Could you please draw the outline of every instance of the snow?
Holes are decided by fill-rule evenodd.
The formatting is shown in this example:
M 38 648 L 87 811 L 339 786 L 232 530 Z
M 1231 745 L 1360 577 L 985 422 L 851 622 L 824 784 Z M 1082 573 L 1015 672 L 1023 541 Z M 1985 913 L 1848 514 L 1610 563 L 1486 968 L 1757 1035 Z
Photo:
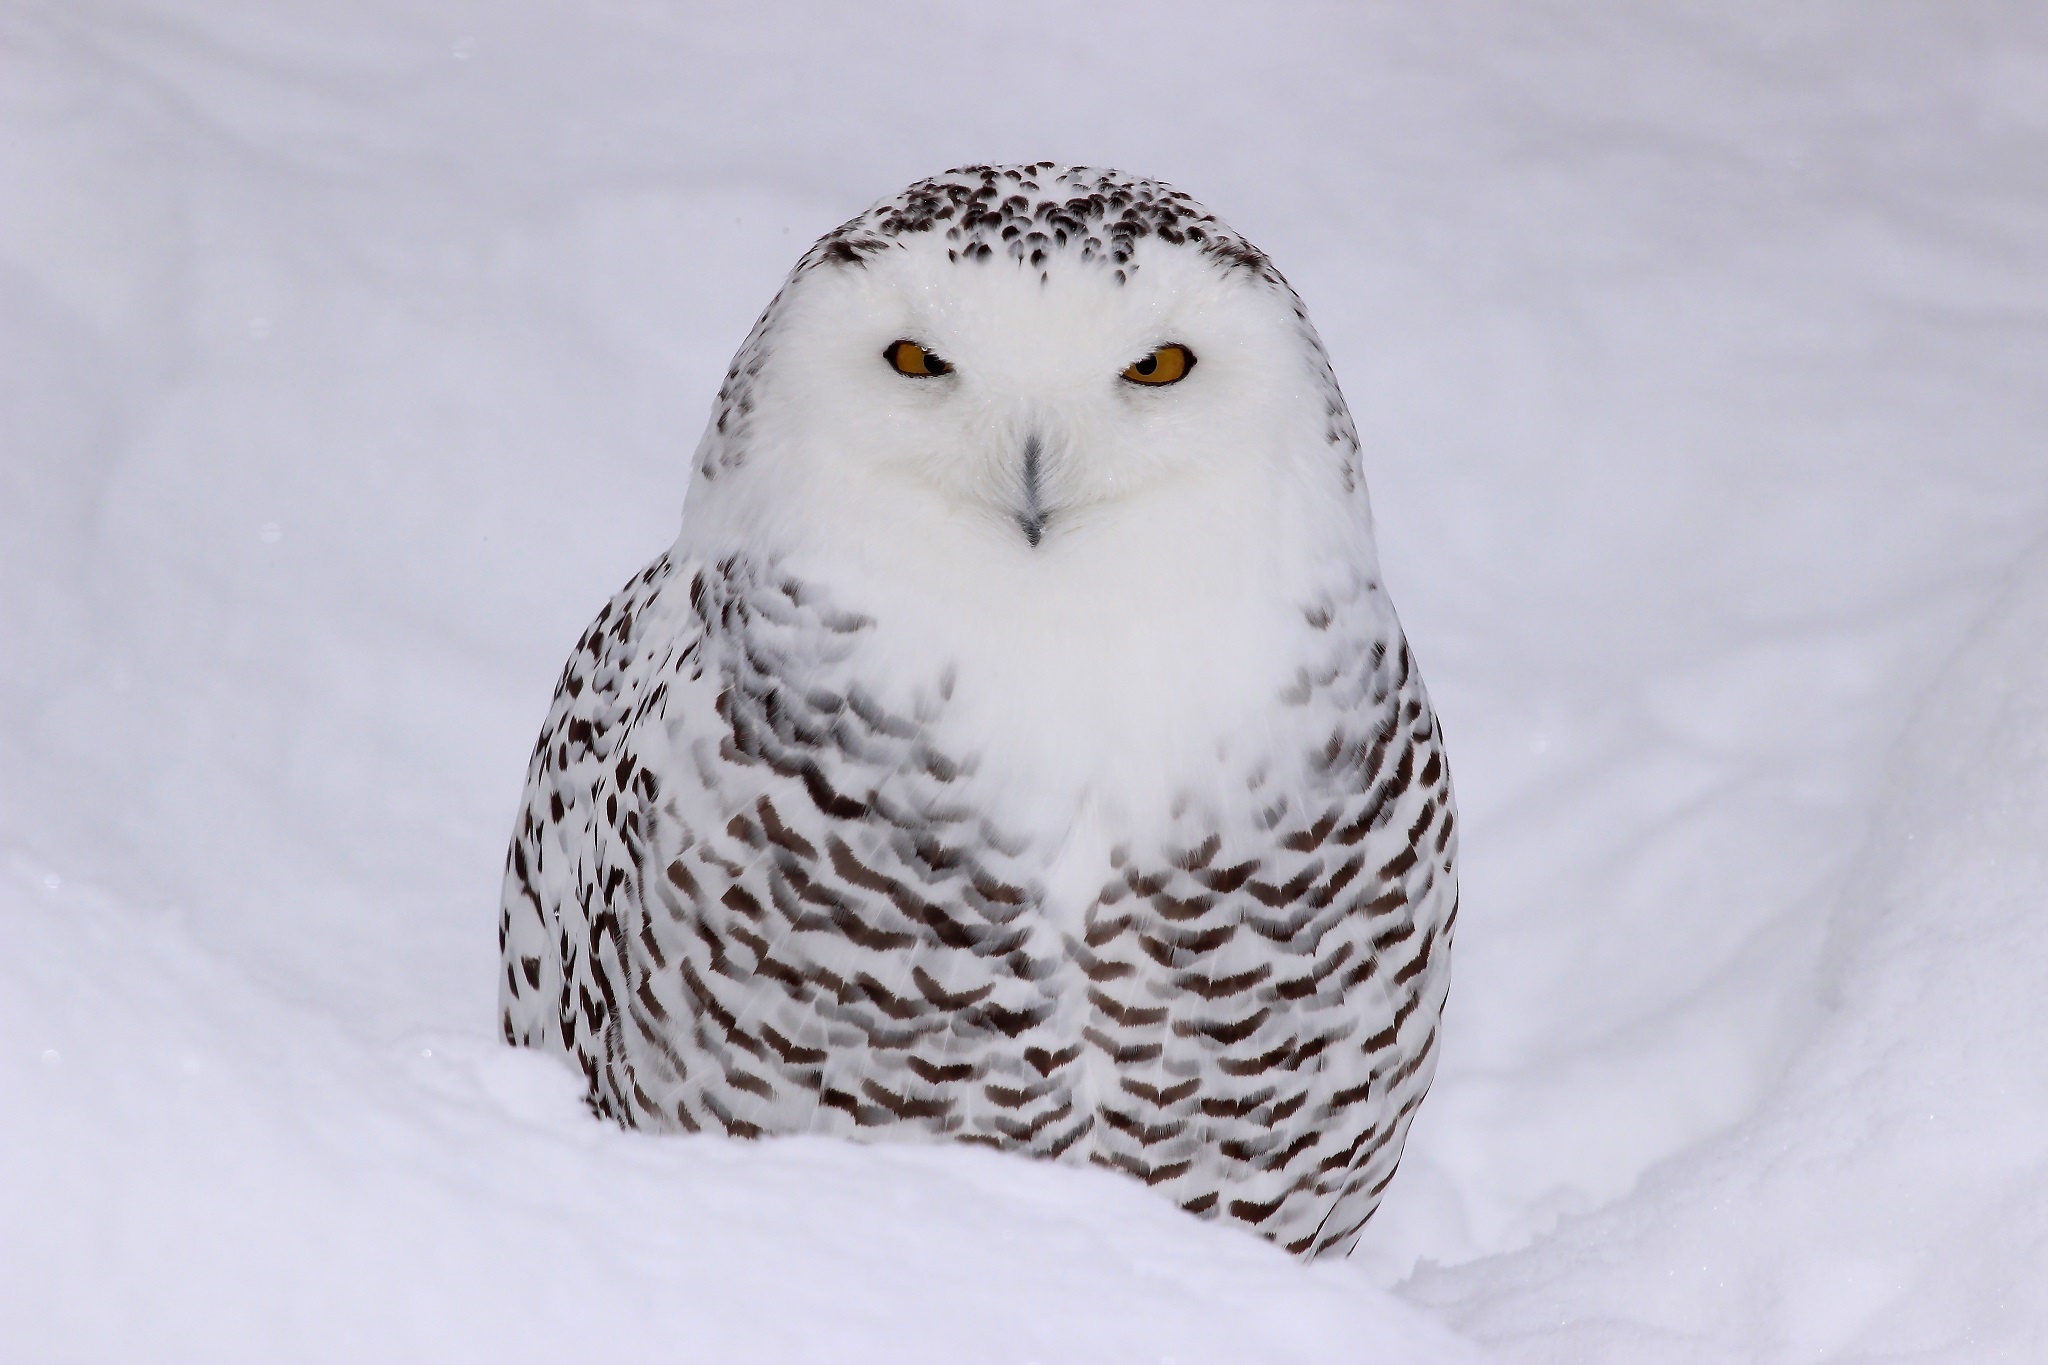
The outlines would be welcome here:
M 0 1282 L 6 1356 L 28 1359 L 529 1359 L 605 1350 L 711 1360 L 2021 1361 L 2048 1353 L 2048 419 L 2048 12 L 2007 3 L 1320 6 L 929 7 L 701 9 L 641 4 L 14 1 L 0 8 Z M 1387 1203 L 1352 1261 L 1301 1268 L 1258 1241 L 1191 1220 L 1113 1176 L 959 1152 L 641 1137 L 589 1120 L 566 1071 L 493 1042 L 496 877 L 526 755 L 563 653 L 598 603 L 672 535 L 690 451 L 725 361 L 802 246 L 873 199 L 944 165 L 1042 156 L 1159 174 L 1199 196 L 1276 257 L 1316 316 L 1365 437 L 1388 577 L 1443 716 L 1464 810 L 1464 906 L 1442 1068 Z

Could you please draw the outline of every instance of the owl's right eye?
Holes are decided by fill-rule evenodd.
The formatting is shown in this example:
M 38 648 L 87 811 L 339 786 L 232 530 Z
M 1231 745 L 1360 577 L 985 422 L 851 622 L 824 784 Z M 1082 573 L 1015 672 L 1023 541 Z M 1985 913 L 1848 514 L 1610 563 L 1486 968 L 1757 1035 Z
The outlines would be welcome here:
M 884 351 L 884 357 L 899 374 L 920 378 L 941 376 L 952 372 L 952 365 L 916 342 L 905 339 L 892 342 Z

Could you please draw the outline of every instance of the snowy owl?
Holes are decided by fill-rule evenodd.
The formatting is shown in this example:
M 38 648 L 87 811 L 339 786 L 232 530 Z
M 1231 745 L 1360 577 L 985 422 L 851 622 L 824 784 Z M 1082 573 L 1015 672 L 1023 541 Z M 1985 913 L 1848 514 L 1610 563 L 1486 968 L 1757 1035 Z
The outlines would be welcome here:
M 959 169 L 914 185 L 827 234 L 802 257 L 733 360 L 696 456 L 678 539 L 604 606 L 570 655 L 532 759 L 502 890 L 500 1016 L 506 1040 L 573 1058 L 595 1110 L 628 1126 L 748 1137 L 794 1133 L 975 1144 L 1127 1172 L 1195 1215 L 1245 1225 L 1302 1257 L 1349 1251 L 1386 1187 L 1432 1074 L 1457 902 L 1454 800 L 1439 727 L 1381 579 L 1354 426 L 1306 311 L 1269 259 L 1186 196 L 1156 181 L 1043 164 Z

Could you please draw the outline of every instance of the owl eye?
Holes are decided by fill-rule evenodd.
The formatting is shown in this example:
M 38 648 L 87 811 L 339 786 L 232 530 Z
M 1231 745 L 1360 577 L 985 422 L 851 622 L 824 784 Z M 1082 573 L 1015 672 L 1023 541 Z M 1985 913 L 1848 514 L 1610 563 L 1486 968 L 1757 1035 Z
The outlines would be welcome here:
M 1123 371 L 1121 376 L 1125 381 L 1148 386 L 1162 386 L 1175 383 L 1186 377 L 1196 363 L 1196 356 L 1182 344 L 1169 344 L 1159 348 Z
M 912 377 L 935 377 L 950 373 L 953 368 L 951 364 L 915 342 L 906 339 L 893 342 L 884 350 L 884 357 L 899 374 Z

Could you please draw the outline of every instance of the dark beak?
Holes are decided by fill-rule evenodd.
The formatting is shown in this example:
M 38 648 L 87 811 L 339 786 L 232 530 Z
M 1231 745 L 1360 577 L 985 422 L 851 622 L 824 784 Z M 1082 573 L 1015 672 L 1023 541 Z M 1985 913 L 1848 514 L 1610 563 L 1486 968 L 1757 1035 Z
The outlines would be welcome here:
M 1024 504 L 1016 519 L 1028 542 L 1034 548 L 1040 544 L 1050 514 L 1043 504 L 1040 484 L 1041 480 L 1042 442 L 1036 431 L 1027 435 L 1024 445 L 1023 478 Z

